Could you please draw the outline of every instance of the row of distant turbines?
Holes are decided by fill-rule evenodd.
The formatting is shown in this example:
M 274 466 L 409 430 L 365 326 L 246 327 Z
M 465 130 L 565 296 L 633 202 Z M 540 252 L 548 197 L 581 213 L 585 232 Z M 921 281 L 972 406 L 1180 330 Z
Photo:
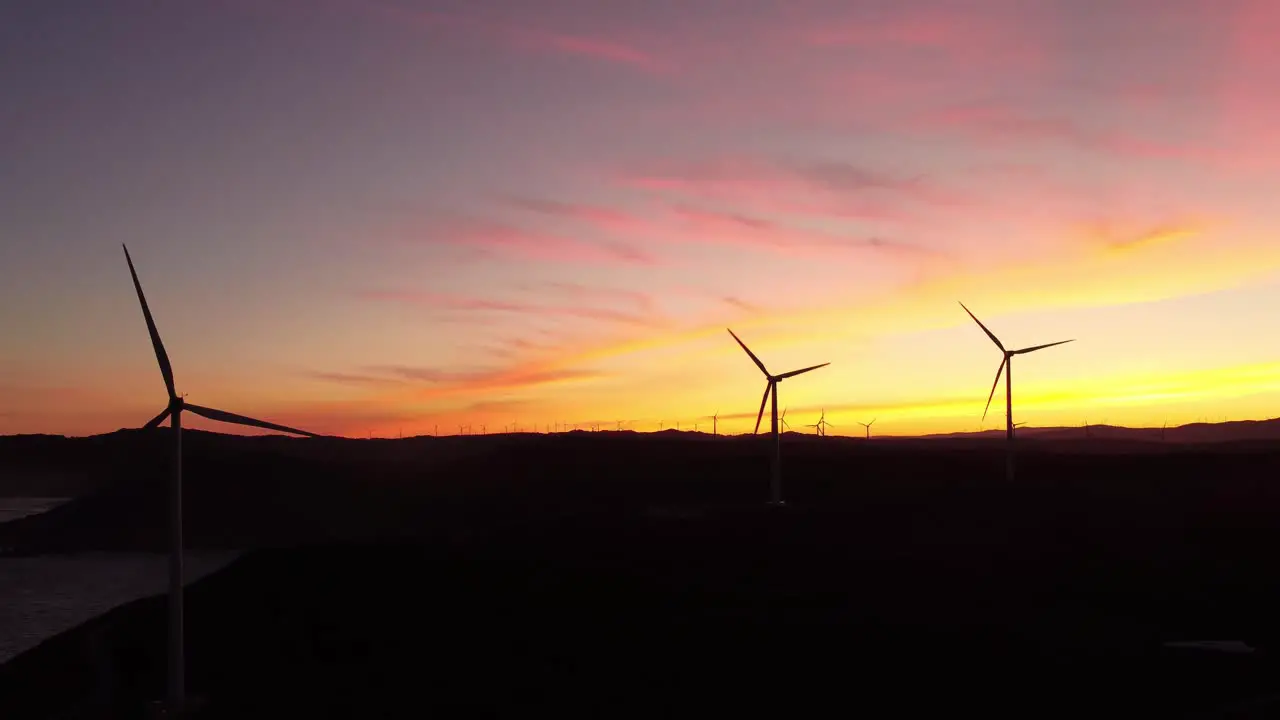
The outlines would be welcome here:
M 599 433 L 607 424 L 598 422 L 576 423 L 556 423 L 535 424 L 527 428 L 517 423 L 505 424 L 500 428 L 503 434 L 529 432 L 534 434 L 568 432 L 572 430 L 582 430 Z M 456 435 L 488 435 L 487 423 L 476 426 L 470 424 L 458 424 Z M 827 428 L 837 427 L 825 419 L 825 409 L 822 409 L 820 419 L 815 423 L 802 425 L 806 428 L 813 428 L 817 436 L 825 437 Z M 619 432 L 634 426 L 640 421 L 615 420 L 613 430 Z M 711 421 L 713 435 L 718 435 L 718 424 L 719 416 L 718 412 L 703 418 Z M 785 407 L 778 418 L 784 432 L 791 430 L 791 425 L 786 419 L 787 410 Z M 865 429 L 865 437 L 870 440 L 870 427 L 875 422 L 874 418 L 870 423 L 857 423 Z M 695 421 L 692 425 L 693 432 L 701 432 L 702 423 Z M 671 427 L 678 431 L 682 429 L 681 421 L 676 420 Z M 666 421 L 656 421 L 659 430 L 666 429 Z M 439 425 L 434 425 L 432 433 L 435 437 L 439 435 Z
M 173 456 L 170 492 L 170 551 L 168 601 L 169 626 L 168 641 L 168 706 L 174 712 L 181 712 L 186 703 L 184 659 L 183 584 L 183 527 L 182 412 L 188 411 L 211 420 L 314 438 L 318 434 L 217 409 L 189 403 L 177 392 L 172 367 L 156 326 L 128 250 L 124 247 L 126 259 L 167 393 L 166 407 L 143 427 L 156 428 L 168 418 L 173 432 Z M 758 414 L 754 432 L 758 434 L 766 404 L 771 404 L 771 505 L 783 506 L 782 493 L 780 445 L 780 422 L 786 428 L 785 407 L 780 418 L 778 411 L 778 383 L 829 365 L 824 363 L 774 375 L 733 331 L 728 331 L 765 376 L 766 386 Z M 1072 341 L 1063 341 L 1014 350 L 1007 350 L 999 339 L 961 303 L 964 309 L 1004 354 L 983 415 L 984 420 L 1002 374 L 1006 380 L 1007 476 L 1011 481 L 1014 476 L 1013 444 L 1015 426 L 1012 409 L 1012 361 L 1013 357 Z M 828 428 L 836 426 L 826 421 L 824 409 L 819 420 L 811 426 L 819 436 L 825 436 Z M 711 416 L 713 433 L 718 434 L 719 411 Z M 874 419 L 862 425 L 869 440 Z M 555 422 L 551 427 L 568 429 L 568 423 Z M 508 431 L 520 432 L 520 424 L 513 422 Z M 471 430 L 469 425 L 459 425 L 460 434 Z M 590 429 L 598 431 L 601 423 L 589 423 Z M 621 431 L 624 422 L 618 420 L 615 427 Z M 487 426 L 481 424 L 480 433 L 487 433 Z

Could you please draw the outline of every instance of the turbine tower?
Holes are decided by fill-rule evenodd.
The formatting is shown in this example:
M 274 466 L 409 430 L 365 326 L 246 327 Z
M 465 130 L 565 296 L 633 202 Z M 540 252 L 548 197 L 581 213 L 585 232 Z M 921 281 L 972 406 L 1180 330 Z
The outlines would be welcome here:
M 771 416 L 771 443 L 772 447 L 771 460 L 771 504 L 778 506 L 783 505 L 781 494 L 780 447 L 779 419 L 777 407 L 777 384 L 783 380 L 829 365 L 828 362 L 772 376 L 758 357 L 729 329 L 730 334 L 765 376 L 767 380 L 766 390 L 763 396 L 754 432 L 758 433 L 765 406 L 772 395 Z
M 878 418 L 876 418 L 868 423 L 864 423 L 858 422 L 865 428 L 866 432 L 865 439 L 870 440 L 870 428 Z
M 984 421 L 1003 372 L 1006 382 L 1006 476 L 1009 481 L 1013 481 L 1015 473 L 1014 466 L 1014 451 L 1015 429 L 1012 410 L 1012 358 L 1016 356 L 1071 342 L 1074 340 L 1066 340 L 1014 350 L 1007 350 L 999 339 L 962 303 L 960 303 L 965 312 L 973 319 L 1004 355 L 996 375 L 983 416 Z
M 181 713 L 186 703 L 183 580 L 184 549 L 183 526 L 182 426 L 181 415 L 185 411 L 219 422 L 259 428 L 308 437 L 321 437 L 317 434 L 185 402 L 185 396 L 177 394 L 171 365 L 154 321 L 126 246 L 122 246 L 168 395 L 168 402 L 165 409 L 145 425 L 144 429 L 155 429 L 168 417 L 173 433 L 173 454 L 170 493 L 170 543 L 168 603 L 168 693 L 167 704 L 171 712 Z

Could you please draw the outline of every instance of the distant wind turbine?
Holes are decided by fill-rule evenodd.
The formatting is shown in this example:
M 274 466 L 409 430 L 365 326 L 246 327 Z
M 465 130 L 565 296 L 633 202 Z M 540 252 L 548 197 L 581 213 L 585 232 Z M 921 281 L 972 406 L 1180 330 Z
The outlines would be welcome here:
M 321 437 L 316 434 L 215 409 L 187 403 L 184 396 L 177 393 L 171 365 L 146 300 L 128 250 L 124 247 L 126 259 L 168 395 L 168 403 L 164 410 L 145 425 L 145 429 L 156 428 L 168 417 L 173 433 L 173 451 L 169 514 L 170 526 L 170 543 L 168 605 L 168 704 L 174 712 L 182 712 L 186 701 L 185 686 L 185 664 L 183 578 L 184 551 L 183 532 L 182 413 L 186 411 L 219 422 L 259 428 L 308 437 Z
M 758 415 L 754 433 L 758 433 L 765 406 L 772 396 L 771 413 L 772 453 L 771 458 L 771 504 L 776 505 L 783 505 L 781 494 L 780 439 L 777 405 L 777 384 L 783 380 L 829 365 L 828 362 L 776 375 L 771 375 L 761 360 L 729 329 L 729 333 L 748 355 L 766 377 L 767 384 Z
M 868 423 L 864 423 L 858 422 L 865 428 L 866 432 L 865 439 L 870 440 L 870 428 L 878 418 L 876 418 Z
M 1066 340 L 1014 350 L 1007 350 L 997 337 L 962 303 L 960 303 L 965 312 L 972 318 L 1000 350 L 1003 355 L 983 416 L 984 421 L 1002 373 L 1006 376 L 1006 435 L 1007 439 L 1006 456 L 1006 476 L 1009 481 L 1014 480 L 1014 451 L 1015 429 L 1012 410 L 1012 360 L 1014 356 L 1025 354 L 1074 341 Z
M 825 420 L 825 408 L 822 408 L 819 423 L 821 427 L 821 436 L 826 437 L 827 428 L 836 426 L 829 422 Z
M 718 409 L 717 412 L 712 416 L 713 422 L 713 435 L 718 435 Z
M 784 407 L 783 411 L 779 417 L 779 421 L 781 424 L 784 432 L 790 429 L 790 427 L 785 418 L 787 410 L 788 409 Z

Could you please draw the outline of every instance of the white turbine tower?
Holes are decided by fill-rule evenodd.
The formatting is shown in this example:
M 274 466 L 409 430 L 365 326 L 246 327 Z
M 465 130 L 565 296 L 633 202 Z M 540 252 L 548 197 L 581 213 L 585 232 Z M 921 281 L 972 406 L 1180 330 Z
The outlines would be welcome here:
M 1074 341 L 1067 340 L 1014 350 L 1007 350 L 1000 341 L 964 304 L 960 303 L 965 311 L 980 327 L 1000 350 L 1003 355 L 983 416 L 984 421 L 1003 371 L 1006 381 L 1006 437 L 1007 441 L 1006 474 L 1008 481 L 1014 481 L 1014 450 L 1015 428 L 1012 410 L 1012 360 L 1014 356 L 1024 354 Z
M 168 705 L 172 712 L 180 713 L 186 704 L 185 671 L 183 577 L 183 496 L 181 415 L 185 411 L 216 421 L 311 437 L 321 437 L 316 434 L 215 409 L 189 403 L 176 392 L 172 368 L 146 300 L 128 250 L 124 247 L 126 259 L 168 395 L 167 407 L 143 427 L 148 430 L 159 426 L 166 418 L 170 419 L 174 443 L 170 492 L 170 545 L 168 603 Z
M 772 451 L 771 456 L 771 504 L 778 506 L 783 505 L 781 493 L 780 448 L 779 417 L 777 407 L 777 384 L 783 380 L 829 365 L 828 362 L 772 376 L 758 357 L 729 329 L 728 331 L 766 377 L 767 384 L 758 415 L 754 433 L 758 433 L 765 406 L 772 395 L 771 416 Z

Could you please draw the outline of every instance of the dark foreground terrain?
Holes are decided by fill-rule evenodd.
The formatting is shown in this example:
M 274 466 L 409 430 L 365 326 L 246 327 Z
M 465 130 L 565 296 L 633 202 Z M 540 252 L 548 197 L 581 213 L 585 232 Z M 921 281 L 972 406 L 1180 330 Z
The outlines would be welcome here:
M 188 592 L 189 688 L 207 700 L 204 717 L 398 717 L 428 715 L 718 715 L 730 712 L 855 713 L 877 717 L 966 712 L 1026 717 L 1280 717 L 1280 576 L 1274 568 L 1280 541 L 1280 448 L 1272 443 L 1177 445 L 1028 441 L 1016 485 L 1004 483 L 999 445 L 979 441 L 871 442 L 794 437 L 784 445 L 788 509 L 766 509 L 767 466 L 761 441 L 674 435 L 587 434 L 384 441 L 241 439 L 195 433 L 188 435 L 188 530 L 193 548 L 260 548 Z M 160 596 L 123 606 L 0 666 L 0 710 L 4 717 L 141 717 L 143 704 L 164 692 L 164 601 Z M 76 463 L 93 479 L 84 497 L 43 515 L 0 526 L 0 544 L 15 553 L 164 547 L 163 439 L 155 433 L 123 433 L 84 440 L 3 439 L 8 465 Z M 1167 649 L 1165 640 L 1248 641 L 1257 651 L 1238 655 Z

